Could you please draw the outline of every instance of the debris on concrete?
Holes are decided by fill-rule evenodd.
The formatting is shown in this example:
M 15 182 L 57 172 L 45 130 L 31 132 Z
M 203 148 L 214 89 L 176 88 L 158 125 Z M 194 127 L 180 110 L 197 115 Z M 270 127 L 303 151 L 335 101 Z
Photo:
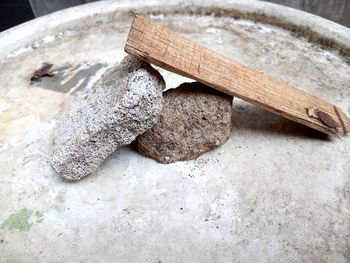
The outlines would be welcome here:
M 53 77 L 55 74 L 49 70 L 52 68 L 53 64 L 48 63 L 44 63 L 42 67 L 38 70 L 34 72 L 33 76 L 31 78 L 31 84 L 34 84 L 41 81 L 41 78 L 46 77 Z

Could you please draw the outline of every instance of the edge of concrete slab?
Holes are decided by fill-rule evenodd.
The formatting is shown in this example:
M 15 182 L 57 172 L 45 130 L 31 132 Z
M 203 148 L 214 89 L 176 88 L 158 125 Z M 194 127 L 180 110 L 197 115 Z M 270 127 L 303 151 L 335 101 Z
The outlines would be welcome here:
M 159 0 L 148 1 L 146 5 L 144 1 L 137 0 L 132 2 L 127 0 L 119 1 L 104 1 L 91 3 L 66 9 L 44 16 L 35 19 L 0 33 L 0 59 L 6 58 L 10 54 L 19 50 L 27 48 L 31 46 L 33 42 L 40 40 L 47 36 L 70 30 L 112 21 L 117 17 L 128 14 L 128 11 L 135 9 L 143 13 L 180 13 L 203 14 L 222 16 L 227 16 L 248 19 L 278 26 L 291 31 L 308 38 L 313 42 L 319 43 L 328 48 L 336 50 L 350 62 L 350 29 L 326 19 L 302 11 L 271 3 L 260 1 L 250 0 L 243 2 L 236 0 L 231 0 L 223 2 L 219 0 L 202 0 L 198 1 L 192 0 L 187 1 L 175 0 L 169 0 L 165 3 Z

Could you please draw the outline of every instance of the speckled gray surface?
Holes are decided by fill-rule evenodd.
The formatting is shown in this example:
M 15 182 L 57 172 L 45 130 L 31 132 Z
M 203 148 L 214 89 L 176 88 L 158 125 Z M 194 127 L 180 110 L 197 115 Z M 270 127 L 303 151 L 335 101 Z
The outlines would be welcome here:
M 157 123 L 162 112 L 163 102 L 162 92 L 165 88 L 165 82 L 161 75 L 149 64 L 128 54 L 118 65 L 113 65 L 91 88 L 83 90 L 77 95 L 66 113 L 54 128 L 53 149 L 51 165 L 64 178 L 70 180 L 79 180 L 96 171 L 102 162 L 119 147 L 128 145 L 134 140 Z
M 124 58 L 123 46 L 132 20 L 126 11 L 136 6 L 141 11 L 153 10 L 152 18 L 193 40 L 240 62 L 278 78 L 338 105 L 344 112 L 349 113 L 350 81 L 350 65 L 336 51 L 328 50 L 289 31 L 266 24 L 230 17 L 231 11 L 253 12 L 281 18 L 282 22 L 306 25 L 320 36 L 334 37 L 335 48 L 350 43 L 350 31 L 329 22 L 294 10 L 282 9 L 267 4 L 255 3 L 249 8 L 249 0 L 239 4 L 235 1 L 221 2 L 205 2 L 207 12 L 189 15 L 178 10 L 183 6 L 169 0 L 168 4 L 178 7 L 176 15 L 171 7 L 157 7 L 157 1 L 150 1 L 151 9 L 144 8 L 141 2 L 97 3 L 78 9 L 68 10 L 9 31 L 6 38 L 0 33 L 0 172 L 0 262 L 80 262 L 350 262 L 350 135 L 341 139 L 329 138 L 304 127 L 271 114 L 239 100 L 235 100 L 233 135 L 223 146 L 192 161 L 163 165 L 140 155 L 131 148 L 121 148 L 107 159 L 96 173 L 76 183 L 66 183 L 55 175 L 48 162 L 52 139 L 52 130 L 57 119 L 61 117 L 74 95 L 80 92 L 82 85 L 89 87 L 108 67 Z M 29 80 L 31 75 L 44 61 L 53 63 L 56 76 L 31 86 Z M 172 74 L 161 71 L 169 88 L 174 87 L 185 80 Z M 218 6 L 229 12 L 214 16 Z M 28 33 L 29 28 L 38 32 L 33 36 Z

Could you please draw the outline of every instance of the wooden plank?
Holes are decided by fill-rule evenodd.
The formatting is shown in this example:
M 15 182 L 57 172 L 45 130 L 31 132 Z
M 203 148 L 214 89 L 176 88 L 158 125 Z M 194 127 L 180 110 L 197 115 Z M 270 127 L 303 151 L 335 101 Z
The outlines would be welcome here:
M 135 17 L 125 46 L 125 51 L 140 58 L 158 66 L 173 72 L 196 80 L 216 89 L 233 96 L 240 98 L 286 118 L 300 123 L 327 134 L 340 137 L 350 130 L 350 119 L 337 107 L 321 99 L 289 85 L 281 81 L 231 60 L 185 38 L 165 27 L 157 24 L 151 20 L 139 14 L 135 13 Z M 315 108 L 327 114 L 335 122 L 337 127 L 331 127 L 319 118 L 310 117 L 308 114 L 308 108 Z

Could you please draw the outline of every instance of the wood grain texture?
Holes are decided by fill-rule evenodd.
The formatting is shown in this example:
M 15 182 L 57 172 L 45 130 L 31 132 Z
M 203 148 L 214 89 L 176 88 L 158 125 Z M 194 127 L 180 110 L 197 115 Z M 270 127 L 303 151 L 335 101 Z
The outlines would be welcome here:
M 289 85 L 281 81 L 231 60 L 185 38 L 165 27 L 157 24 L 151 20 L 139 14 L 135 13 L 135 17 L 125 46 L 125 51 L 140 58 L 158 66 L 178 74 L 194 79 L 220 91 L 252 103 L 274 113 L 289 119 L 300 123 L 327 134 L 339 137 L 343 136 L 345 132 L 350 131 L 350 119 L 337 107 L 321 99 Z M 334 128 L 328 127 L 318 119 L 309 117 L 306 110 L 311 107 L 317 108 L 330 115 L 333 120 L 337 123 L 338 127 Z

